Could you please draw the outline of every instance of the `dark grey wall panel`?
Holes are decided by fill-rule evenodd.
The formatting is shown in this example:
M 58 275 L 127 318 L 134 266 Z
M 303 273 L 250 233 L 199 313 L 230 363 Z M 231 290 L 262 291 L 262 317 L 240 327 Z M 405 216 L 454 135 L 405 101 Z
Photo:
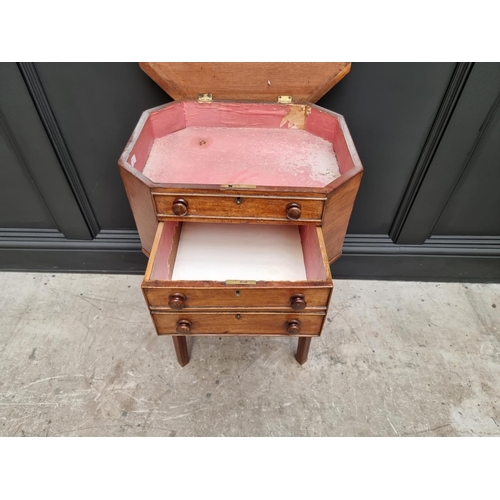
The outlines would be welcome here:
M 8 130 L 0 114 L 0 228 L 56 228 L 55 224 L 28 172 Z
M 456 63 L 353 63 L 351 72 L 317 104 L 344 115 L 352 135 L 365 170 L 349 227 L 347 232 L 359 234 L 384 234 L 388 233 L 434 120 L 455 68 Z
M 437 150 L 425 176 L 401 232 L 398 243 L 409 244 L 421 244 L 433 234 L 477 235 L 497 235 L 496 229 L 500 213 L 495 214 L 494 208 L 498 207 L 499 175 L 497 149 L 500 142 L 500 136 L 493 122 L 500 90 L 500 63 L 475 63 Z M 454 200 L 452 211 L 435 227 L 452 196 Z M 488 213 L 488 206 L 493 210 Z M 458 189 L 459 193 L 452 194 Z
M 497 101 L 495 110 L 480 141 L 438 223 L 432 234 L 441 235 L 500 236 L 500 103 Z
M 101 229 L 131 229 L 135 227 L 133 219 L 118 171 L 117 162 L 142 112 L 147 109 L 172 100 L 141 71 L 137 63 L 37 63 L 36 68 L 45 92 Z
M 90 234 L 55 154 L 17 65 L 13 63 L 0 63 L 0 115 L 2 123 L 0 127 L 0 227 L 37 228 L 57 228 L 68 238 L 89 238 Z
M 332 277 L 496 282 L 500 279 L 500 212 L 499 199 L 500 127 L 496 102 L 500 87 L 500 64 L 435 63 L 354 63 L 350 74 L 320 101 L 320 105 L 344 115 L 366 169 L 344 246 L 344 256 L 332 265 Z M 0 223 L 0 269 L 18 270 L 143 273 L 146 264 L 116 163 L 142 112 L 171 99 L 133 63 L 21 63 L 0 65 Z
M 394 243 L 401 244 L 407 244 L 408 234 L 412 235 L 409 239 L 414 240 L 416 235 L 415 227 L 408 222 L 411 217 L 414 204 L 422 193 L 422 188 L 447 129 L 456 109 L 475 63 L 463 62 L 457 65 L 447 90 L 418 160 L 390 230 L 389 235 Z M 423 245 L 428 235 L 420 235 L 420 240 L 411 242 Z

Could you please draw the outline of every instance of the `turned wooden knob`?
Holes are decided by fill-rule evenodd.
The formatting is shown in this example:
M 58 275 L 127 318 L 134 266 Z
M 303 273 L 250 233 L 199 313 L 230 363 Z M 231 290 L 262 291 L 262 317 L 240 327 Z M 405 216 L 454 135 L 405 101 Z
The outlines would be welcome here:
M 187 214 L 188 210 L 188 205 L 187 201 L 181 198 L 178 198 L 174 200 L 172 207 L 172 211 L 175 215 L 179 216 L 183 216 Z
M 174 293 L 169 296 L 169 300 L 168 304 L 170 308 L 176 310 L 180 310 L 184 308 L 185 304 L 186 296 L 180 293 Z
M 301 216 L 301 208 L 300 204 L 296 203 L 291 203 L 287 205 L 286 210 L 286 214 L 288 219 L 290 219 L 295 220 L 300 218 Z
M 177 321 L 176 330 L 177 333 L 182 334 L 189 334 L 191 331 L 191 322 L 188 320 L 182 319 Z
M 301 310 L 306 308 L 307 306 L 304 295 L 300 294 L 295 294 L 291 296 L 290 300 L 291 308 L 294 310 Z
M 298 320 L 289 320 L 286 324 L 286 329 L 287 333 L 292 335 L 301 333 L 300 325 L 300 321 Z

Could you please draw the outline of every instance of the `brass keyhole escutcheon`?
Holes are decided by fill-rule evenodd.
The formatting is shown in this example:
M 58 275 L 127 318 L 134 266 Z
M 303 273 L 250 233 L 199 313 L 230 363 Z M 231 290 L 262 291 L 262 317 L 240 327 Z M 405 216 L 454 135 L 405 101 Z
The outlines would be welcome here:
M 286 208 L 286 214 L 288 219 L 295 220 L 299 219 L 301 216 L 301 208 L 300 204 L 296 203 L 289 203 Z
M 180 216 L 185 216 L 188 212 L 188 205 L 187 201 L 181 198 L 178 198 L 174 200 L 172 207 L 172 211 L 175 215 Z

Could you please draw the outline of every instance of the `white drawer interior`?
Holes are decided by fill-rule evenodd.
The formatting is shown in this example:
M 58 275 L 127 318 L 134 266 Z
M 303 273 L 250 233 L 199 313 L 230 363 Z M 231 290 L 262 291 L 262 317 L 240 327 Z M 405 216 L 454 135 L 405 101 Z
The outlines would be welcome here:
M 150 280 L 186 281 L 208 281 L 225 282 L 229 280 L 254 281 L 297 281 L 326 280 L 330 274 L 322 246 L 320 229 L 315 226 L 242 224 L 217 224 L 165 222 L 160 224 L 156 251 L 151 255 L 152 261 Z
M 218 224 L 188 223 L 182 227 L 172 278 L 174 280 L 208 280 L 215 281 L 238 280 L 274 281 L 297 281 L 306 280 L 306 272 L 298 227 L 293 225 L 281 226 L 237 224 Z

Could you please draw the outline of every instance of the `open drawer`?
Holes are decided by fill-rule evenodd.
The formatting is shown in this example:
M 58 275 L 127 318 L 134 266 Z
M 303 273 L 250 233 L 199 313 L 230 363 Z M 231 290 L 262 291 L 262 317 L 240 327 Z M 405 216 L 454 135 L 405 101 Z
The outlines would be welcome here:
M 332 281 L 321 228 L 311 225 L 296 226 L 289 225 L 214 224 L 171 222 L 159 222 L 149 262 L 142 286 L 146 301 L 153 315 L 158 314 L 186 312 L 203 313 L 228 311 L 270 313 L 279 312 L 297 314 L 307 313 L 324 315 L 328 306 L 332 289 Z M 155 321 L 156 325 L 167 325 L 168 321 L 164 319 Z

